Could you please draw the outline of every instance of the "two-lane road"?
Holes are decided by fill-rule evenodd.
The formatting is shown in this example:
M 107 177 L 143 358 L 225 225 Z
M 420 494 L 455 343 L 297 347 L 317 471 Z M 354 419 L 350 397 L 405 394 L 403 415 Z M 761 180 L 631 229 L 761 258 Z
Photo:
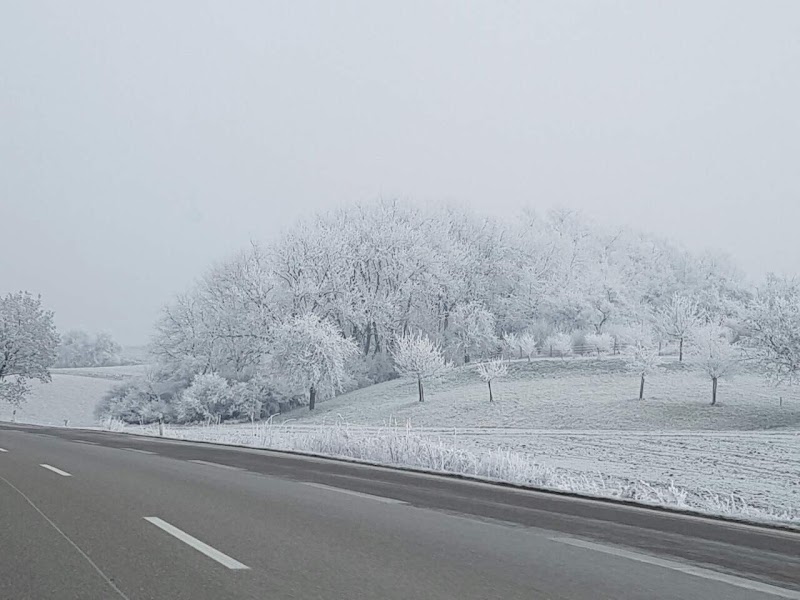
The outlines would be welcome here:
M 0 599 L 241 599 L 526 599 L 800 599 L 800 534 L 454 479 L 273 452 L 138 437 L 104 432 L 0 424 Z

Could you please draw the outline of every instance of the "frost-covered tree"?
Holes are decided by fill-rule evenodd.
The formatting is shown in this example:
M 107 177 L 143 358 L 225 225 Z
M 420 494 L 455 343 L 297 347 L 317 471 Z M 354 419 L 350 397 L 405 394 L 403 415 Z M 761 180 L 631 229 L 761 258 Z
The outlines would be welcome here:
M 272 365 L 281 376 L 301 388 L 309 391 L 309 410 L 314 410 L 318 394 L 334 394 L 341 389 L 347 373 L 347 361 L 358 353 L 358 348 L 352 340 L 344 338 L 336 325 L 313 314 L 305 314 L 291 320 L 276 329 L 274 343 L 271 348 Z
M 441 374 L 448 370 L 451 366 L 444 359 L 441 349 L 425 335 L 410 334 L 398 338 L 392 353 L 394 360 L 401 375 L 416 378 L 418 385 L 419 402 L 424 402 L 424 381 Z
M 712 395 L 711 406 L 716 405 L 718 384 L 719 379 L 732 376 L 738 370 L 741 356 L 739 349 L 734 346 L 730 340 L 731 333 L 729 329 L 712 323 L 697 329 L 693 334 L 694 346 L 691 353 L 693 362 L 712 380 Z
M 55 366 L 68 368 L 77 367 L 97 367 L 117 365 L 120 361 L 121 348 L 108 333 L 100 333 L 93 336 L 86 332 L 77 330 L 71 330 L 62 335 Z
M 501 339 L 505 355 L 513 358 L 516 353 L 520 351 L 518 341 L 519 341 L 519 337 L 516 333 L 512 332 L 507 332 L 502 335 Z
M 598 355 L 610 353 L 614 345 L 614 339 L 612 335 L 608 333 L 591 333 L 585 336 L 585 341 L 586 345 L 590 350 Z
M 478 364 L 477 371 L 481 379 L 487 383 L 489 391 L 489 401 L 493 403 L 492 381 L 504 377 L 508 374 L 508 363 L 501 359 L 494 359 L 489 361 Z
M 549 351 L 551 356 L 558 356 L 565 358 L 573 353 L 572 340 L 569 334 L 561 332 L 548 337 L 545 342 L 545 346 Z
M 765 374 L 775 383 L 793 383 L 800 379 L 800 282 L 771 275 L 746 308 L 743 329 L 746 344 L 754 353 Z
M 531 362 L 531 358 L 537 353 L 537 340 L 535 335 L 529 332 L 525 332 L 518 337 L 518 347 L 522 355 L 528 359 L 528 362 Z
M 656 312 L 655 317 L 656 327 L 666 336 L 678 342 L 679 346 L 679 362 L 683 361 L 685 341 L 689 338 L 694 330 L 701 325 L 702 321 L 700 309 L 696 301 L 684 295 L 674 294 L 666 305 Z
M 450 328 L 447 333 L 448 345 L 453 357 L 463 357 L 464 363 L 469 363 L 472 357 L 485 355 L 489 351 L 498 343 L 495 334 L 495 316 L 478 302 L 472 302 L 457 306 L 450 316 Z
M 626 347 L 623 353 L 628 370 L 635 372 L 640 377 L 639 398 L 640 401 L 644 399 L 645 382 L 647 377 L 651 374 L 659 370 L 661 361 L 658 350 L 658 346 L 654 342 L 650 336 L 642 335 L 631 341 L 630 345 Z
M 59 338 L 53 323 L 53 313 L 42 308 L 41 299 L 26 292 L 20 292 L 0 297 L 0 399 L 16 407 L 22 404 L 29 389 L 28 382 L 35 379 L 44 382 L 51 381 L 49 369 L 55 361 Z

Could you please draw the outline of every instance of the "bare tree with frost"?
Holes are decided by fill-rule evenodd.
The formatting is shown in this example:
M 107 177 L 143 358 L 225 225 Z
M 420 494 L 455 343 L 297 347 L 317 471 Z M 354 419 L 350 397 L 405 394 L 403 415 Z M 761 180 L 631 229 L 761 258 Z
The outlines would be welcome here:
M 646 378 L 651 374 L 659 370 L 661 361 L 657 346 L 650 337 L 645 335 L 639 337 L 635 340 L 624 350 L 623 354 L 626 361 L 627 368 L 635 373 L 640 377 L 639 398 L 640 401 L 644 399 L 644 394 Z
M 424 402 L 424 381 L 441 374 L 448 370 L 450 366 L 445 360 L 440 348 L 425 335 L 412 334 L 397 338 L 392 355 L 399 371 L 403 376 L 416 378 L 418 385 L 419 402 Z
M 488 384 L 489 394 L 489 401 L 492 402 L 494 401 L 492 389 L 492 381 L 504 377 L 508 374 L 508 363 L 501 359 L 494 359 L 489 361 L 478 364 L 477 371 L 481 379 Z
M 537 340 L 534 334 L 529 332 L 526 332 L 519 336 L 518 341 L 518 346 L 522 355 L 527 358 L 528 362 L 531 362 L 531 358 L 537 353 Z
M 451 325 L 448 334 L 448 344 L 454 357 L 463 357 L 464 363 L 469 363 L 472 357 L 485 355 L 489 351 L 498 343 L 495 334 L 495 318 L 493 314 L 480 304 L 475 302 L 459 305 L 450 316 Z
M 717 324 L 709 324 L 698 329 L 693 335 L 694 347 L 691 354 L 693 362 L 699 366 L 712 380 L 712 395 L 711 406 L 717 404 L 718 379 L 729 377 L 735 374 L 740 364 L 741 353 L 730 341 L 730 330 Z
M 679 362 L 683 362 L 684 344 L 694 330 L 698 328 L 702 322 L 700 311 L 697 303 L 689 297 L 679 294 L 674 294 L 667 304 L 656 313 L 656 326 L 664 335 L 678 342 L 679 346 Z
M 295 318 L 277 328 L 274 343 L 271 349 L 273 365 L 281 375 L 299 387 L 309 391 L 309 410 L 314 410 L 318 393 L 333 394 L 341 389 L 347 373 L 346 365 L 348 360 L 358 353 L 358 348 L 352 340 L 344 338 L 338 328 L 332 323 L 313 314 L 307 314 Z
M 775 383 L 793 383 L 800 379 L 800 281 L 770 276 L 763 288 L 759 290 L 747 309 L 743 327 L 745 338 L 745 342 L 754 353 L 765 375 Z
M 51 378 L 49 370 L 56 360 L 59 338 L 53 322 L 53 313 L 42 308 L 41 299 L 26 292 L 19 292 L 0 297 L 0 399 L 9 403 L 14 407 L 19 407 L 24 401 L 29 390 L 28 382 L 35 379 L 44 382 L 49 382 Z

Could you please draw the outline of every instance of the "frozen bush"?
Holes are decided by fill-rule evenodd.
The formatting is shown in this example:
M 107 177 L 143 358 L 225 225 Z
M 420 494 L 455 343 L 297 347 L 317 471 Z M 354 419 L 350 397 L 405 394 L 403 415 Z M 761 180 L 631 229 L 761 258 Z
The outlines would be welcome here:
M 607 354 L 611 352 L 614 345 L 614 338 L 608 333 L 591 333 L 585 336 L 585 343 L 587 347 L 592 353 L 596 353 L 599 357 L 602 354 Z
M 563 358 L 571 355 L 573 351 L 572 344 L 572 339 L 570 335 L 566 333 L 558 333 L 549 337 L 545 342 L 545 348 L 550 354 L 550 356 L 559 356 Z
M 95 416 L 102 421 L 111 418 L 130 424 L 144 424 L 156 422 L 160 420 L 171 421 L 174 416 L 173 408 L 165 398 L 167 394 L 160 391 L 158 385 L 145 378 L 136 378 L 114 386 L 102 399 L 95 409 Z

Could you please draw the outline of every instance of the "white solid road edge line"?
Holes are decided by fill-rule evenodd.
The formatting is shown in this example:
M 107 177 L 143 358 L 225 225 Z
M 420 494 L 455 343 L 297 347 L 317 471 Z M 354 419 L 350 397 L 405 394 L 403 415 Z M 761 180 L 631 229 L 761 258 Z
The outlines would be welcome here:
M 155 455 L 157 453 L 150 451 L 125 447 L 120 448 L 120 449 L 128 451 L 134 452 L 151 455 Z
M 317 488 L 341 493 L 363 498 L 382 502 L 392 504 L 407 504 L 406 502 L 397 499 L 374 495 L 350 490 L 346 489 L 313 482 L 303 482 L 305 485 Z
M 228 465 L 196 459 L 191 459 L 187 462 L 192 462 L 192 463 L 215 467 L 232 470 L 242 471 L 243 469 L 234 466 Z
M 71 477 L 71 474 L 50 465 L 46 464 L 40 464 L 40 466 L 53 472 L 65 477 Z
M 0 453 L 7 453 L 8 451 L 6 449 L 2 448 L 0 448 Z
M 661 567 L 706 579 L 725 583 L 737 587 L 792 600 L 800 600 L 800 592 L 767 584 L 752 580 L 678 562 L 610 546 L 571 538 L 549 538 L 552 541 L 591 550 Z
M 73 439 L 72 442 L 91 445 L 99 445 L 98 442 L 83 440 Z
M 229 569 L 236 570 L 247 570 L 251 568 L 208 545 L 157 517 L 144 517 L 144 519 L 210 558 L 218 562 Z

